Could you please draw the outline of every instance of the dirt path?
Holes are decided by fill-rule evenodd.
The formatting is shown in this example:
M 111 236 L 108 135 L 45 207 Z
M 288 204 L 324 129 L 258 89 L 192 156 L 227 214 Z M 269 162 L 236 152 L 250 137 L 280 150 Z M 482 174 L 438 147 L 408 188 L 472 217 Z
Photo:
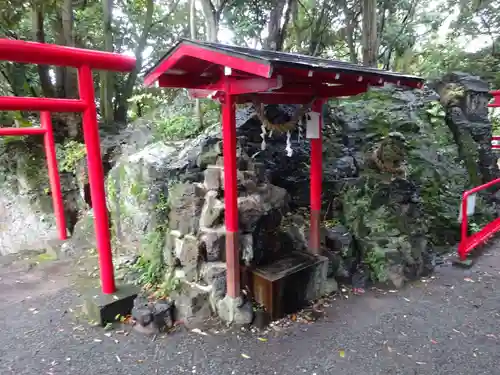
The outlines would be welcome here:
M 353 296 L 333 302 L 324 318 L 312 324 L 293 323 L 290 328 L 261 335 L 250 332 L 233 333 L 211 332 L 207 336 L 185 331 L 153 339 L 133 333 L 127 336 L 118 331 L 106 332 L 75 320 L 73 312 L 80 301 L 71 286 L 71 274 L 75 268 L 68 262 L 42 262 L 34 267 L 25 262 L 0 262 L 0 338 L 0 374 L 62 374 L 81 375 L 108 374 L 112 375 L 189 374 L 223 375 L 228 374 L 310 374 L 363 375 L 418 374 L 463 375 L 498 374 L 500 329 L 500 247 L 486 251 L 471 270 L 457 269 L 448 264 L 440 267 L 432 278 L 417 282 L 396 293 L 372 291 L 361 297 Z

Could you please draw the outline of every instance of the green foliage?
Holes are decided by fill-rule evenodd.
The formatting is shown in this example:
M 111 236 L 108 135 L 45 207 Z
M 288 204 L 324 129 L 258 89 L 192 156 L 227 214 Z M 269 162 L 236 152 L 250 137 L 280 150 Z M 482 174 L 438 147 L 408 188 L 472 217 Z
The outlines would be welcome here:
M 191 115 L 187 114 L 182 114 L 166 119 L 163 122 L 156 124 L 157 128 L 156 129 L 158 139 L 167 140 L 178 140 L 183 139 L 190 138 L 194 136 L 198 133 L 199 129 L 199 125 L 195 118 Z
M 376 245 L 372 250 L 372 251 L 368 252 L 364 258 L 364 263 L 370 267 L 371 273 L 371 277 L 373 281 L 386 282 L 388 278 L 387 271 L 387 261 L 385 253 L 383 249 Z
M 164 233 L 159 229 L 149 233 L 142 244 L 141 253 L 138 261 L 134 264 L 133 269 L 137 272 L 139 276 L 136 281 L 139 284 L 148 287 L 159 284 L 163 280 L 165 269 L 163 255 Z
M 62 145 L 57 148 L 56 150 L 58 154 L 59 165 L 60 171 L 65 172 L 75 173 L 78 164 L 86 155 L 86 151 L 85 144 L 73 140 L 69 140 Z
M 220 107 L 218 104 L 208 100 L 201 103 L 201 122 L 193 115 L 194 109 L 194 103 L 182 97 L 177 99 L 179 101 L 167 107 L 160 107 L 153 113 L 156 136 L 157 140 L 172 141 L 195 137 L 207 127 L 220 122 Z
M 157 223 L 154 230 L 148 233 L 141 246 L 141 254 L 139 260 L 134 266 L 139 276 L 137 280 L 137 283 L 146 287 L 153 287 L 157 288 L 161 285 L 160 289 L 165 290 L 175 287 L 175 280 L 167 274 L 167 278 L 164 278 L 167 271 L 164 258 L 163 251 L 167 229 L 166 224 L 170 207 L 167 199 L 162 194 L 158 197 L 158 201 L 154 208 Z
M 500 114 L 498 111 L 494 110 L 493 110 L 491 114 L 490 119 L 492 123 L 492 133 L 497 136 L 500 135 Z

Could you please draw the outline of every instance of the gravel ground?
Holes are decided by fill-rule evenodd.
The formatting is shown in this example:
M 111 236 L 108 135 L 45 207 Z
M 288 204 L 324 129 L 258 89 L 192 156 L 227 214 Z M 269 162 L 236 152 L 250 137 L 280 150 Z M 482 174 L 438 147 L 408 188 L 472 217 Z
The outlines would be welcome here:
M 500 285 L 500 247 L 485 252 L 471 270 L 458 269 L 446 264 L 438 269 L 432 278 L 415 282 L 399 292 L 372 290 L 362 296 L 337 297 L 326 310 L 326 316 L 311 324 L 292 322 L 288 328 L 266 333 L 209 331 L 207 335 L 184 330 L 165 336 L 147 337 L 134 332 L 127 335 L 118 330 L 108 331 L 92 327 L 74 317 L 80 301 L 72 287 L 69 276 L 73 267 L 67 262 L 46 262 L 34 267 L 22 262 L 0 262 L 0 374 L 49 374 L 94 375 L 103 373 L 111 375 L 192 374 L 220 375 L 231 374 L 311 374 L 362 375 L 419 374 L 462 375 L 499 374 L 500 296 L 496 292 Z

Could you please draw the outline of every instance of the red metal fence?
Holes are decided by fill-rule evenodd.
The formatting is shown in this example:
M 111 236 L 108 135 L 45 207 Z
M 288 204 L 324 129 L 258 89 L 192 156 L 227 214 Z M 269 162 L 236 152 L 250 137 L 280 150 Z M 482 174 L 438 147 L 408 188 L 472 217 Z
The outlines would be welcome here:
M 458 249 L 458 253 L 461 260 L 465 260 L 468 254 L 476 247 L 482 244 L 497 232 L 500 230 L 500 218 L 498 218 L 489 223 L 479 231 L 469 236 L 468 233 L 468 206 L 469 198 L 474 196 L 475 194 L 492 186 L 500 183 L 500 178 L 499 178 L 464 192 L 462 197 L 461 208 L 461 240 Z
M 492 136 L 491 144 L 491 148 L 494 150 L 500 150 L 500 136 Z
M 136 64 L 135 58 L 112 53 L 15 40 L 0 39 L 0 60 L 13 62 L 72 67 L 78 69 L 78 83 L 80 99 L 64 99 L 21 97 L 0 97 L 0 110 L 9 111 L 19 110 L 28 111 L 40 111 L 41 128 L 0 128 L 0 136 L 43 135 L 49 177 L 53 200 L 53 206 L 60 239 L 66 239 L 67 235 L 62 196 L 56 156 L 51 117 L 51 112 L 81 112 L 83 116 L 83 132 L 87 155 L 87 162 L 92 204 L 94 212 L 94 220 L 99 258 L 101 281 L 101 286 L 104 293 L 110 294 L 116 291 L 113 268 L 108 217 L 106 204 L 103 168 L 100 147 L 100 141 L 96 110 L 92 69 L 107 70 L 122 72 L 130 72 L 135 68 Z

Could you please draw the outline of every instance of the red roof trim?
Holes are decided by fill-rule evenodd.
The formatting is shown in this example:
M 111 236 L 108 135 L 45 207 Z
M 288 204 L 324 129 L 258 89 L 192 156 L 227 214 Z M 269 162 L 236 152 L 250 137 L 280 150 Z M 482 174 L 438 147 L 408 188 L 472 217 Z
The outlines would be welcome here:
M 186 44 L 181 41 L 174 49 L 169 56 L 144 78 L 144 82 L 145 86 L 149 86 L 159 79 L 160 76 L 165 73 L 183 57 L 188 56 L 233 69 L 248 73 L 265 78 L 271 78 L 272 72 L 272 67 L 270 63 L 262 60 L 242 58 L 228 55 L 222 52 L 215 51 L 201 46 Z
M 210 89 L 215 88 L 220 86 L 224 80 L 223 73 L 224 66 L 232 69 L 231 77 L 240 77 L 272 79 L 281 76 L 285 79 L 290 78 L 293 82 L 311 85 L 321 85 L 327 82 L 340 84 L 345 86 L 358 85 L 380 86 L 387 82 L 419 89 L 423 86 L 424 79 L 414 76 L 361 66 L 341 61 L 323 59 L 279 52 L 259 50 L 198 41 L 182 40 L 170 49 L 160 62 L 146 74 L 145 84 L 150 85 L 161 77 L 160 86 L 167 86 L 182 85 L 183 80 L 185 88 L 209 89 L 201 86 L 205 79 L 210 77 L 211 81 Z M 173 79 L 174 69 L 187 71 Z M 201 73 L 207 73 L 207 77 L 202 77 Z M 183 57 L 187 58 L 178 64 Z M 199 75 L 201 79 L 193 79 Z

